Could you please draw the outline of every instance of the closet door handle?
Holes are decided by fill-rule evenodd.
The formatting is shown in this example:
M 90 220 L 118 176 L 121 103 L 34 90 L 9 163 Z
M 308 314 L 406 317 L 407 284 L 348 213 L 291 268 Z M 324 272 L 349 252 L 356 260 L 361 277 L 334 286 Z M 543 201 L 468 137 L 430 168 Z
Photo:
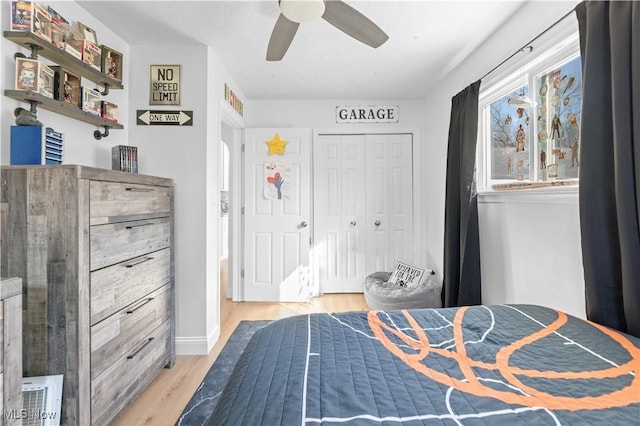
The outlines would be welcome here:
M 134 351 L 134 352 L 127 356 L 127 359 L 132 359 L 139 353 L 148 345 L 154 340 L 154 337 L 151 337 L 147 339 L 147 341 Z
M 351 226 L 356 226 L 357 224 L 358 223 L 354 220 L 353 219 L 350 223 Z
M 376 220 L 374 223 L 375 226 L 380 226 L 381 224 L 380 220 Z
M 309 224 L 305 221 L 302 221 L 299 226 L 302 228 L 306 228 L 308 225 Z

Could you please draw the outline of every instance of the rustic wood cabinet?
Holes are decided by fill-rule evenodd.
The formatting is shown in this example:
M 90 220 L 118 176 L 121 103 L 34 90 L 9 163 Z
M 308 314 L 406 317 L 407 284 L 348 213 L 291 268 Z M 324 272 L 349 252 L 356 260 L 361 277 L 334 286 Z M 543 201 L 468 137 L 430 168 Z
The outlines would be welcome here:
M 125 407 L 145 389 L 163 367 L 172 367 L 175 361 L 173 230 L 173 182 L 169 179 L 87 167 L 66 166 L 7 166 L 1 168 L 2 253 L 0 259 L 2 275 L 23 276 L 25 281 L 24 309 L 23 370 L 25 376 L 64 374 L 62 422 L 69 425 L 110 424 Z
M 17 425 L 22 424 L 21 418 L 22 398 L 22 280 L 18 278 L 0 278 L 0 344 L 1 348 L 0 353 L 0 411 L 3 415 L 0 419 L 0 425 Z

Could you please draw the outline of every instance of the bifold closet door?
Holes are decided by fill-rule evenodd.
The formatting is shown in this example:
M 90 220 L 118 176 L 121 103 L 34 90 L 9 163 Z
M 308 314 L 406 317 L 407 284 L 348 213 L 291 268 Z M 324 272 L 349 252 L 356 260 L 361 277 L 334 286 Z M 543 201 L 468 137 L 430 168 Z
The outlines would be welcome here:
M 322 293 L 361 292 L 365 270 L 365 235 L 364 224 L 366 218 L 365 183 L 365 135 L 320 135 L 315 146 L 314 198 L 315 246 L 317 252 L 318 268 L 317 272 Z
M 367 274 L 377 271 L 391 271 L 398 259 L 407 262 L 414 262 L 413 199 L 412 134 L 377 134 L 366 136 L 366 227 L 366 266 Z
M 413 208 L 412 134 L 377 134 L 373 135 L 319 135 L 314 142 L 314 224 L 314 246 L 318 280 L 321 293 L 362 292 L 365 279 L 368 274 L 378 271 L 391 271 L 397 259 L 410 262 L 414 260 Z

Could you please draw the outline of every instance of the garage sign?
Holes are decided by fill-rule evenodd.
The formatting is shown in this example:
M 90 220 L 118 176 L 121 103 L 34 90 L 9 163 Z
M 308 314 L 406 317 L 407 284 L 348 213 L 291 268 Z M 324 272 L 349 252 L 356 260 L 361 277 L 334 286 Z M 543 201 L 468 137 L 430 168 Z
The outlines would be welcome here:
M 398 123 L 398 106 L 392 106 L 384 105 L 382 106 L 336 106 L 336 123 Z

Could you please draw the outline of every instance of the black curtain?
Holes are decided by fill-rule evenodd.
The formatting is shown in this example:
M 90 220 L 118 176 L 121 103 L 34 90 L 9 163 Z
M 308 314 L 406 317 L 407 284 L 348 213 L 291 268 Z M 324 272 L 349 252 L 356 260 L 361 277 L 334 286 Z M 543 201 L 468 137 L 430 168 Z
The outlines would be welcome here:
M 640 337 L 640 164 L 640 3 L 621 1 L 608 2 L 590 1 L 579 4 L 576 9 L 579 25 L 583 80 L 583 105 L 581 125 L 580 181 L 579 202 L 586 298 L 587 317 L 592 321 Z
M 481 304 L 480 250 L 476 186 L 474 180 L 478 122 L 478 105 L 480 80 L 469 86 L 452 98 L 452 105 L 448 143 L 445 206 L 444 263 L 442 297 L 443 306 L 448 307 Z

